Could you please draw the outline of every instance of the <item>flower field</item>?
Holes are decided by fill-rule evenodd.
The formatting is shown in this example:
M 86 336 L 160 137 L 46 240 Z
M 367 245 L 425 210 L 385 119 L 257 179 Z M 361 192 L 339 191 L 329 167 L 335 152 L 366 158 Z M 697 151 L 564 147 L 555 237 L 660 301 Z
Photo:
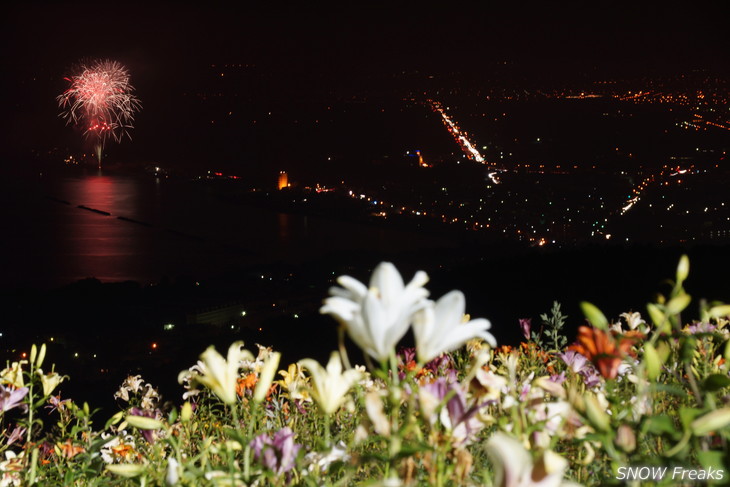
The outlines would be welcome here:
M 129 376 L 113 394 L 122 410 L 106 420 L 89 406 L 55 394 L 66 377 L 45 362 L 46 345 L 33 346 L 26 360 L 8 363 L 0 375 L 0 487 L 27 485 L 331 486 L 490 485 L 511 487 L 577 485 L 724 485 L 730 478 L 727 442 L 730 437 L 730 305 L 692 300 L 683 287 L 689 272 L 689 259 L 683 257 L 667 290 L 644 309 L 608 318 L 592 303 L 581 303 L 586 319 L 575 337 L 563 334 L 566 321 L 557 302 L 538 322 L 519 320 L 524 340 L 518 347 L 500 346 L 490 332 L 491 323 L 483 318 L 470 319 L 463 294 L 455 290 L 435 300 L 429 298 L 427 274 L 419 271 L 407 284 L 392 263 L 379 264 L 366 284 L 348 276 L 341 276 L 320 310 L 339 323 L 339 345 L 325 365 L 309 358 L 287 365 L 278 352 L 262 345 L 231 344 L 224 356 L 212 346 L 201 353 L 199 361 L 179 373 L 181 397 L 163 399 L 142 376 Z M 680 315 L 690 307 L 701 318 L 687 324 Z M 363 350 L 358 357 L 347 356 L 346 340 Z M 416 347 L 401 348 L 401 340 L 411 332 Z

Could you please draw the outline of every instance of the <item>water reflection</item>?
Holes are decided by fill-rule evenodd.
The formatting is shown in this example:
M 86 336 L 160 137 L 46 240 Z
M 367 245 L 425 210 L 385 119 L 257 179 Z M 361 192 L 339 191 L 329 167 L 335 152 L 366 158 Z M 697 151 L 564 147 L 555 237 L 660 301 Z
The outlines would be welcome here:
M 79 179 L 69 180 L 66 187 L 66 200 L 73 202 L 60 230 L 66 235 L 57 235 L 55 240 L 63 245 L 62 254 L 69 269 L 74 269 L 78 278 L 93 277 L 103 280 L 120 280 L 133 279 L 137 271 L 135 262 L 151 250 L 151 239 L 145 238 L 144 231 L 116 218 L 121 213 L 133 214 L 138 212 L 139 188 L 133 181 L 101 175 L 97 175 Z M 107 211 L 110 215 L 97 213 L 90 210 Z
M 5 262 L 0 268 L 3 278 L 10 282 L 24 282 L 36 286 L 57 286 L 92 276 L 105 281 L 134 280 L 144 282 L 155 282 L 166 276 L 213 276 L 239 268 L 284 260 L 295 262 L 322 258 L 333 252 L 348 251 L 394 251 L 444 245 L 446 240 L 428 237 L 416 233 L 293 214 L 284 214 L 228 202 L 217 194 L 214 187 L 186 181 L 169 181 L 99 174 L 84 177 L 47 179 L 23 192 L 19 188 L 3 194 L 8 203 L 0 206 L 2 220 L 12 229 L 4 238 Z M 109 212 L 105 216 L 78 206 Z
M 290 218 L 288 214 L 284 213 L 278 213 L 278 234 L 280 243 L 285 245 L 289 243 L 291 230 L 290 227 Z
M 83 205 L 115 214 L 138 214 L 140 200 L 141 186 L 140 181 L 130 178 L 121 178 L 98 174 L 98 175 L 77 179 L 69 179 L 66 184 L 70 196 Z

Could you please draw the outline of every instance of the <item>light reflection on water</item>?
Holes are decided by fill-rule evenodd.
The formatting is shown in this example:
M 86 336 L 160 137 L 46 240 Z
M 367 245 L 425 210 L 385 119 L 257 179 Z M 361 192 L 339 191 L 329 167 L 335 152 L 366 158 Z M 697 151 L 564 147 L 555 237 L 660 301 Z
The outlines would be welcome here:
M 45 287 L 60 285 L 89 277 L 107 281 L 134 280 L 144 282 L 158 281 L 165 276 L 212 276 L 235 268 L 281 260 L 294 262 L 318 258 L 336 251 L 393 251 L 447 245 L 446 239 L 439 239 L 414 233 L 300 215 L 277 213 L 253 207 L 228 203 L 219 198 L 214 187 L 193 182 L 134 178 L 100 173 L 81 177 L 67 177 L 35 181 L 26 187 L 14 186 L 5 189 L 0 199 L 0 214 L 7 228 L 15 229 L 5 236 L 1 272 L 5 288 L 20 284 Z M 78 206 L 110 213 L 105 215 Z

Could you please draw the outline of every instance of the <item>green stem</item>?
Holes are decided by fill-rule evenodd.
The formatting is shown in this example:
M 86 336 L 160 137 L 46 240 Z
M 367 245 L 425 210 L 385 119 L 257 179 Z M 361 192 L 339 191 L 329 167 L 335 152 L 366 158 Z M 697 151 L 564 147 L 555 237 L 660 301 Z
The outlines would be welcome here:
M 338 346 L 341 358 L 344 366 L 346 370 L 352 369 L 351 363 L 350 365 L 349 359 L 345 345 L 344 339 L 345 333 L 345 329 L 342 325 L 338 327 Z
M 329 449 L 331 445 L 331 418 L 329 414 L 324 414 L 324 435 L 325 449 Z
M 665 453 L 665 457 L 671 457 L 675 455 L 681 451 L 687 444 L 691 438 L 692 434 L 688 431 L 686 431 L 680 441 L 671 449 Z
M 252 439 L 254 428 L 256 426 L 258 413 L 258 405 L 255 401 L 251 401 L 251 417 L 247 426 L 246 443 L 244 453 L 244 480 L 248 483 L 250 476 L 251 450 L 250 443 Z M 233 414 L 236 421 L 236 428 L 240 436 L 240 423 L 237 418 L 237 414 Z
M 396 387 L 400 386 L 399 385 L 400 381 L 398 374 L 397 358 L 394 349 L 391 349 L 389 353 L 390 372 L 392 376 L 391 379 Z
M 33 421 L 34 403 L 33 389 L 34 379 L 34 363 L 30 363 L 30 374 L 28 388 L 29 389 L 28 396 L 28 425 L 26 437 L 26 444 L 29 446 L 32 438 Z

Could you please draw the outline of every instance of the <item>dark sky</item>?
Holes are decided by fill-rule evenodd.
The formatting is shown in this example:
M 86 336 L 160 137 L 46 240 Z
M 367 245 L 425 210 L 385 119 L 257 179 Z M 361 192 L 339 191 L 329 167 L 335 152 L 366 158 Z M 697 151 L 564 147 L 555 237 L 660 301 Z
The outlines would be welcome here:
M 2 135 L 10 145 L 33 144 L 36 130 L 47 138 L 59 132 L 55 97 L 66 87 L 63 77 L 81 59 L 108 58 L 123 62 L 130 70 L 131 80 L 144 102 L 144 117 L 160 116 L 147 124 L 161 125 L 170 113 L 163 110 L 178 103 L 174 97 L 210 75 L 210 64 L 250 63 L 273 80 L 271 94 L 325 84 L 343 89 L 404 71 L 478 79 L 491 77 L 496 62 L 506 60 L 522 67 L 522 74 L 539 80 L 547 76 L 571 78 L 582 71 L 599 69 L 608 74 L 650 71 L 669 73 L 695 67 L 727 68 L 727 31 L 725 10 L 720 2 L 646 3 L 627 5 L 616 2 L 442 2 L 438 8 L 423 7 L 428 2 L 342 2 L 337 3 L 299 2 L 289 4 L 238 2 L 237 8 L 209 6 L 204 1 L 194 4 L 146 2 L 21 2 L 5 7 L 0 25 L 0 49 L 5 67 L 2 78 L 5 113 Z M 184 112 L 171 115 L 183 118 Z
M 237 9 L 173 3 L 111 2 L 14 5 L 4 12 L 3 47 L 9 51 L 5 59 L 17 68 L 35 69 L 38 64 L 59 69 L 85 57 L 112 57 L 144 69 L 177 68 L 184 73 L 199 62 L 252 61 L 282 73 L 361 71 L 401 69 L 441 70 L 446 69 L 478 69 L 483 61 L 504 58 L 529 61 L 544 69 L 556 61 L 643 64 L 715 61 L 727 50 L 726 13 L 720 2 L 646 3 L 624 6 L 619 2 L 584 2 L 574 5 L 564 2 L 486 2 L 443 2 L 441 8 L 425 8 L 426 2 L 397 3 L 395 7 L 376 2 L 325 4 L 314 2 L 297 2 L 295 6 L 252 6 L 253 2 L 239 2 Z

